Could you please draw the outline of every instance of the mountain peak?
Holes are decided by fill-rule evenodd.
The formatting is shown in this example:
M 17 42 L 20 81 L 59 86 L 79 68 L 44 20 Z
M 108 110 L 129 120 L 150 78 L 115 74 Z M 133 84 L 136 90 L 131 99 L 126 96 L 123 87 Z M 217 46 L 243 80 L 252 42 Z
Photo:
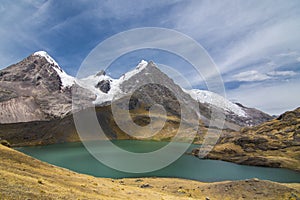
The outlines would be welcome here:
M 133 76 L 137 74 L 147 67 L 148 63 L 147 61 L 143 60 L 141 60 L 139 64 L 131 71 L 127 72 L 124 74 L 123 74 L 121 78 L 123 79 L 121 80 L 127 80 L 131 78 Z
M 38 51 L 32 54 L 35 56 L 37 56 L 44 57 L 49 63 L 59 67 L 58 63 L 45 51 Z
M 141 60 L 137 66 L 136 66 L 134 70 L 131 70 L 134 71 L 140 71 L 144 69 L 148 64 L 148 62 L 144 60 Z M 132 72 L 130 71 L 125 74 L 128 74 L 130 72 Z
M 143 60 L 141 60 L 139 64 L 138 63 L 138 67 L 140 65 L 147 65 L 149 63 L 147 61 Z
M 65 89 L 65 87 L 70 87 L 74 84 L 75 78 L 65 73 L 54 59 L 45 51 L 38 51 L 36 52 L 31 55 L 36 56 L 37 56 L 45 58 L 47 61 L 49 63 L 54 66 L 51 67 L 56 71 L 60 78 L 62 83 L 62 85 Z

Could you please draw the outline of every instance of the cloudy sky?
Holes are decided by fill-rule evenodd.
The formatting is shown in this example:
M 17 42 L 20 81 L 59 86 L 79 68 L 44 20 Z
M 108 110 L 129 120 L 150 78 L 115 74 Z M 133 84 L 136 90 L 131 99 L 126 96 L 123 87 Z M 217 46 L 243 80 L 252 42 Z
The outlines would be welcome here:
M 36 51 L 45 50 L 53 57 L 67 73 L 75 76 L 81 64 L 90 51 L 101 42 L 115 34 L 134 28 L 149 27 L 161 27 L 176 30 L 196 40 L 207 52 L 216 64 L 224 82 L 227 98 L 234 101 L 240 102 L 244 105 L 257 108 L 271 114 L 279 114 L 283 112 L 300 106 L 300 1 L 296 0 L 279 1 L 271 0 L 235 1 L 203 1 L 151 0 L 130 1 L 126 0 L 92 0 L 88 1 L 80 0 L 69 1 L 65 0 L 28 0 L 18 1 L 2 0 L 0 4 L 0 69 L 21 60 Z M 145 51 L 137 53 L 147 59 L 152 59 L 156 62 L 171 65 L 165 60 L 171 60 L 172 56 L 158 56 L 162 53 Z M 193 72 L 182 67 L 181 71 L 192 84 L 193 88 L 202 88 L 201 81 Z M 119 61 L 127 62 L 125 66 L 138 62 L 139 57 L 129 55 Z M 184 66 L 184 62 L 175 62 L 180 63 Z

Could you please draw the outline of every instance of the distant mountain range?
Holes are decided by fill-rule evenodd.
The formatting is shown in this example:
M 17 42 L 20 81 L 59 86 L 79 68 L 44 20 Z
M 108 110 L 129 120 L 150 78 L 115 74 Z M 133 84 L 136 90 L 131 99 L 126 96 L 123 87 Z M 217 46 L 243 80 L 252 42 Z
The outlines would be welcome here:
M 201 121 L 198 132 L 200 138 L 209 124 L 212 108 L 220 110 L 226 117 L 224 129 L 238 130 L 245 126 L 254 126 L 271 119 L 269 115 L 253 108 L 248 108 L 240 104 L 231 102 L 219 95 L 208 91 L 194 89 L 186 90 L 177 85 L 152 62 L 141 61 L 134 70 L 128 72 L 118 79 L 113 79 L 102 71 L 86 78 L 78 79 L 65 73 L 55 60 L 44 51 L 40 51 L 33 54 L 23 60 L 0 71 L 0 137 L 6 139 L 14 145 L 27 145 L 44 144 L 79 140 L 72 117 L 72 92 L 81 91 L 82 96 L 75 98 L 80 98 L 73 107 L 78 113 L 92 103 L 96 106 L 97 116 L 101 125 L 105 127 L 106 133 L 110 138 L 122 139 L 131 137 L 120 130 L 114 121 L 110 106 L 112 100 L 116 100 L 121 109 L 130 110 L 132 121 L 142 126 L 149 123 L 148 111 L 152 105 L 159 104 L 165 108 L 168 118 L 164 129 L 153 139 L 167 139 L 173 136 L 177 130 L 180 118 L 181 106 L 185 106 L 189 111 L 189 119 Z M 177 98 L 183 99 L 184 105 L 179 104 Z M 129 98 L 129 105 L 124 101 Z

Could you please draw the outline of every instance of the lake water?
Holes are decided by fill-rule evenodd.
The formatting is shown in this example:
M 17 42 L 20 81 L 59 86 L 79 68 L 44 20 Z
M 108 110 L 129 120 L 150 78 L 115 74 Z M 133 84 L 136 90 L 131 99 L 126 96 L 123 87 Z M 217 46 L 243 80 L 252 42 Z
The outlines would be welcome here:
M 62 167 L 81 173 L 88 174 L 99 177 L 119 178 L 132 177 L 174 177 L 197 180 L 206 182 L 210 182 L 228 180 L 238 180 L 254 178 L 265 179 L 280 182 L 300 182 L 300 173 L 291 170 L 275 168 L 270 168 L 240 165 L 223 161 L 209 160 L 202 160 L 192 156 L 184 154 L 177 160 L 165 168 L 149 173 L 126 173 L 112 169 L 101 163 L 92 156 L 81 143 L 67 143 L 63 144 L 59 144 L 44 146 L 16 148 L 19 151 L 43 161 Z M 159 149 L 167 144 L 167 142 L 139 141 L 122 140 L 118 141 L 114 141 L 115 144 L 126 150 L 134 152 L 148 152 Z M 109 151 L 114 155 L 114 149 L 102 149 L 101 145 L 99 145 L 99 149 L 100 153 L 102 150 Z M 190 149 L 197 147 L 196 145 L 192 145 Z

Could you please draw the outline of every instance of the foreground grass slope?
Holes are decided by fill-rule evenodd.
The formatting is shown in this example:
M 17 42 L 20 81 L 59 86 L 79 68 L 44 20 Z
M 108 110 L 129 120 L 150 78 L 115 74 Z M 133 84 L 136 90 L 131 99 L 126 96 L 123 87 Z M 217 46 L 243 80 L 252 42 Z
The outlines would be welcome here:
M 253 179 L 241 181 L 230 181 L 215 183 L 203 183 L 195 181 L 169 178 L 146 178 L 124 179 L 118 179 L 96 178 L 91 176 L 80 174 L 42 162 L 7 147 L 0 145 L 0 157 L 1 161 L 0 170 L 0 199 L 98 199 L 207 199 L 205 198 L 214 199 L 296 199 L 300 197 L 300 184 L 283 184 Z

